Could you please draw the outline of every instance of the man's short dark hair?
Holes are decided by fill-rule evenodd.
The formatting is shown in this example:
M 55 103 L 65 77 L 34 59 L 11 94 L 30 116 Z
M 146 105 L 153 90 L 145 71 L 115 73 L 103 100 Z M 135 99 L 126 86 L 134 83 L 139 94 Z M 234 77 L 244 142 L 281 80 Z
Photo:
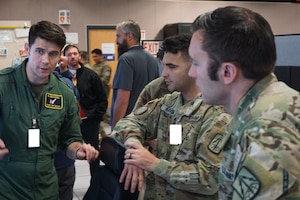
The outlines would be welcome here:
M 35 42 L 36 38 L 38 38 L 38 37 L 45 40 L 56 44 L 62 49 L 66 43 L 66 37 L 61 27 L 54 23 L 47 21 L 41 21 L 37 23 L 33 25 L 32 25 L 29 31 L 29 38 L 28 36 L 29 42 L 29 46 L 32 46 Z
M 91 53 L 93 54 L 102 55 L 102 50 L 97 48 L 93 50 L 92 51 Z
M 69 49 L 73 47 L 77 49 L 78 53 L 80 52 L 79 48 L 75 45 L 73 44 L 69 44 L 67 45 L 66 45 L 63 51 L 63 55 L 66 55 L 66 53 L 68 50 Z

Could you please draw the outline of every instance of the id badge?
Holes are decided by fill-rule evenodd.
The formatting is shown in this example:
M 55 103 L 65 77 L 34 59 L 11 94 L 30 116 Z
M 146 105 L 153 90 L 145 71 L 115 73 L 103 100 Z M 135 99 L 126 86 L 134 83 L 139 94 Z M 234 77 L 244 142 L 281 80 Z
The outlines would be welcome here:
M 170 144 L 173 145 L 177 145 L 182 143 L 182 128 L 181 124 L 171 124 L 169 128 L 170 136 Z
M 28 132 L 28 148 L 33 148 L 40 147 L 40 129 L 29 129 Z

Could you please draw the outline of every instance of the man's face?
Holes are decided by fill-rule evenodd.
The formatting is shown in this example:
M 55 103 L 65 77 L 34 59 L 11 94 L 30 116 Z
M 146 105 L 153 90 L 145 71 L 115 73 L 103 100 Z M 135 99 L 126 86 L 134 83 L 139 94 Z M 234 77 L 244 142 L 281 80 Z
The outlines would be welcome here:
M 191 77 L 188 76 L 188 72 L 191 65 L 191 61 L 187 58 L 183 56 L 181 52 L 179 52 L 175 54 L 169 52 L 165 52 L 163 57 L 162 64 L 163 68 L 162 75 L 165 80 L 165 82 L 170 92 L 177 91 L 184 93 L 184 92 L 189 90 L 191 85 L 195 84 L 195 79 Z
M 61 56 L 58 64 L 59 64 L 60 67 L 67 68 L 68 62 L 68 58 L 65 56 Z
M 28 58 L 29 57 L 26 69 L 27 76 L 29 81 L 34 84 L 43 84 L 48 82 L 49 78 L 49 76 L 53 71 L 56 67 L 56 65 L 59 61 L 61 53 L 60 47 L 56 44 L 40 38 L 36 38 L 35 42 L 31 46 L 30 48 L 28 44 L 27 43 L 25 47 L 27 54 Z
M 190 76 L 196 79 L 196 83 L 202 94 L 203 101 L 208 104 L 218 104 L 221 99 L 221 95 L 223 88 L 220 81 L 212 81 L 209 77 L 208 73 L 209 63 L 209 56 L 206 51 L 205 52 L 202 48 L 202 43 L 203 39 L 202 34 L 199 30 L 192 35 L 192 36 L 189 48 L 189 53 L 193 61 L 191 67 L 189 71 L 189 76 Z
M 68 67 L 71 69 L 77 69 L 79 64 L 80 58 L 80 54 L 77 48 L 73 47 L 70 47 L 65 53 L 65 55 L 68 59 Z
M 101 63 L 102 61 L 102 55 L 101 55 L 94 53 L 92 55 L 93 61 L 97 64 Z
M 128 50 L 129 46 L 127 40 L 128 34 L 124 34 L 122 30 L 123 29 L 117 29 L 116 34 L 116 43 L 118 46 L 118 55 L 120 56 L 125 52 Z

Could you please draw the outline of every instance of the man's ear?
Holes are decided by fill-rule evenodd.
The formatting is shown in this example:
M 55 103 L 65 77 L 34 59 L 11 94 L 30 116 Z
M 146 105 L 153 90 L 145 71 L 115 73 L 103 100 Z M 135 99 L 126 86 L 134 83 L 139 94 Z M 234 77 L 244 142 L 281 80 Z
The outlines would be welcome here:
M 128 33 L 127 35 L 128 41 L 130 41 L 134 40 L 133 34 L 132 33 Z
M 24 46 L 25 52 L 26 52 L 26 56 L 29 57 L 30 53 L 30 49 L 29 44 L 27 41 Z
M 221 64 L 221 73 L 222 73 L 221 75 L 225 84 L 230 84 L 237 78 L 238 74 L 238 69 L 236 65 L 232 63 L 228 62 L 226 62 Z

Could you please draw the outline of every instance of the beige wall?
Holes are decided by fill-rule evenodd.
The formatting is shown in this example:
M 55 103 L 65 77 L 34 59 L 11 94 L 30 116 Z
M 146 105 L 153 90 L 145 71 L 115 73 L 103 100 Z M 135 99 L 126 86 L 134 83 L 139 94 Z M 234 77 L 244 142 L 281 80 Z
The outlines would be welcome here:
M 217 1 L 204 1 L 164 0 L 21 0 L 0 0 L 0 20 L 30 20 L 32 24 L 42 20 L 49 20 L 58 23 L 58 10 L 63 9 L 68 9 L 71 13 L 71 25 L 63 26 L 65 32 L 78 32 L 79 40 L 79 49 L 86 49 L 86 25 L 114 25 L 125 19 L 132 19 L 138 21 L 142 29 L 146 30 L 146 39 L 154 39 L 165 24 L 181 22 L 191 22 L 201 13 L 212 10 L 218 7 L 229 5 L 235 5 L 249 8 L 262 14 L 270 23 L 275 34 L 289 34 L 300 33 L 300 4 L 292 3 L 275 3 L 243 2 Z

